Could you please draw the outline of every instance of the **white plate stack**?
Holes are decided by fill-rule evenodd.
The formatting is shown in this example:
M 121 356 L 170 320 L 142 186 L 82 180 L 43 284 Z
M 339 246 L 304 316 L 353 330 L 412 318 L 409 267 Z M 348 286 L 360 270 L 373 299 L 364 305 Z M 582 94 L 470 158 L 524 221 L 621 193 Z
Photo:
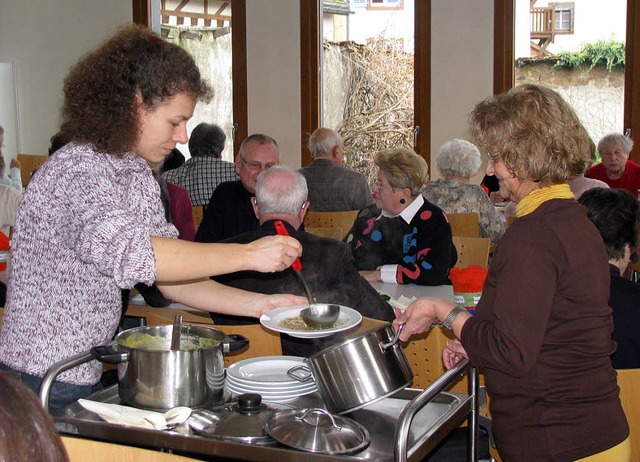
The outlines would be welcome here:
M 304 358 L 292 356 L 262 356 L 240 361 L 229 366 L 226 373 L 225 389 L 234 396 L 246 393 L 256 393 L 262 396 L 263 401 L 282 403 L 291 401 L 300 396 L 315 392 L 317 388 L 309 370 L 298 371 L 295 375 L 299 377 L 310 377 L 307 381 L 300 381 L 287 373 L 297 366 L 304 366 Z

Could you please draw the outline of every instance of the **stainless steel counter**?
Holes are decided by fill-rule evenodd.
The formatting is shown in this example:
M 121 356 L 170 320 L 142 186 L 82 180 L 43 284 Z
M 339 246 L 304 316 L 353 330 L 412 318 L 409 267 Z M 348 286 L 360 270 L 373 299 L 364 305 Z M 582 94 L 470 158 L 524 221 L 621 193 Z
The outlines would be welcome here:
M 371 443 L 365 450 L 353 455 L 329 455 L 304 452 L 282 446 L 264 446 L 216 440 L 194 434 L 186 423 L 170 431 L 159 431 L 128 427 L 106 423 L 96 415 L 86 410 L 76 403 L 66 408 L 63 415 L 55 417 L 57 427 L 61 433 L 122 444 L 178 453 L 204 459 L 220 458 L 255 461 L 334 461 L 341 460 L 394 461 L 394 449 L 398 447 L 396 432 L 402 411 L 423 390 L 405 389 L 392 396 L 347 415 L 365 426 L 370 431 Z M 420 461 L 451 431 L 458 426 L 471 414 L 474 407 L 472 395 L 443 392 L 437 394 L 407 422 L 410 423 L 406 448 L 406 461 Z M 116 385 L 92 395 L 89 399 L 97 401 L 120 404 Z M 301 408 L 324 407 L 318 394 L 311 394 L 299 398 L 290 404 Z

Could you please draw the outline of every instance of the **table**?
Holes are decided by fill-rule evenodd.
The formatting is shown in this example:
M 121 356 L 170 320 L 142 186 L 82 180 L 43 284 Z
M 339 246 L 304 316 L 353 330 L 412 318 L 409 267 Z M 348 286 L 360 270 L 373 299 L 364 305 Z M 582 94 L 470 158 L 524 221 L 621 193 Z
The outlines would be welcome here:
M 388 295 L 397 300 L 401 296 L 409 298 L 414 297 L 418 298 L 425 297 L 434 297 L 454 299 L 453 290 L 453 286 L 449 285 L 433 286 L 412 285 L 377 282 L 371 282 L 371 284 L 377 291 Z

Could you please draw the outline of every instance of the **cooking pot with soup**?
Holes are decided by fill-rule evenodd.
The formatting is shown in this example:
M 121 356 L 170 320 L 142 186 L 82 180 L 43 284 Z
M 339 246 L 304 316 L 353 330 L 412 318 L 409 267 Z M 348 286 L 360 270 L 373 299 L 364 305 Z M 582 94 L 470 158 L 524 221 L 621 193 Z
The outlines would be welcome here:
M 168 409 L 179 406 L 195 408 L 223 400 L 224 370 L 224 353 L 239 350 L 248 345 L 248 338 L 238 335 L 228 335 L 216 329 L 202 326 L 180 325 L 180 350 L 171 350 L 172 333 L 174 326 L 170 325 L 136 327 L 117 334 L 114 343 L 94 348 L 90 351 L 94 357 L 103 362 L 117 364 L 119 397 L 123 403 L 138 407 L 153 409 Z

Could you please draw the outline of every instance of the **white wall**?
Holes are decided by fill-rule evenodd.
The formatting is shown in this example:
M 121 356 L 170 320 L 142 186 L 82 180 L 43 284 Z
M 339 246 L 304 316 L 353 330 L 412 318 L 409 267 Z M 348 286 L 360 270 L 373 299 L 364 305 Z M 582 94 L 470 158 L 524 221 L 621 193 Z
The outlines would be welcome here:
M 280 146 L 282 162 L 294 168 L 300 167 L 301 140 L 300 79 L 300 13 L 298 0 L 248 0 L 246 5 L 247 25 L 248 118 L 248 133 L 264 133 L 276 139 Z
M 493 0 L 432 0 L 432 39 L 431 130 L 431 177 L 436 180 L 439 176 L 435 163 L 435 157 L 441 145 L 453 138 L 465 139 L 473 142 L 467 123 L 468 114 L 478 102 L 491 95 L 493 91 Z M 485 172 L 482 166 L 476 177 L 478 184 Z
M 47 154 L 50 137 L 57 132 L 60 124 L 59 107 L 62 100 L 62 82 L 69 67 L 77 61 L 80 56 L 94 47 L 113 32 L 116 27 L 132 20 L 132 0 L 0 0 L 0 62 L 14 62 L 16 70 L 18 129 L 17 151 L 21 153 Z

